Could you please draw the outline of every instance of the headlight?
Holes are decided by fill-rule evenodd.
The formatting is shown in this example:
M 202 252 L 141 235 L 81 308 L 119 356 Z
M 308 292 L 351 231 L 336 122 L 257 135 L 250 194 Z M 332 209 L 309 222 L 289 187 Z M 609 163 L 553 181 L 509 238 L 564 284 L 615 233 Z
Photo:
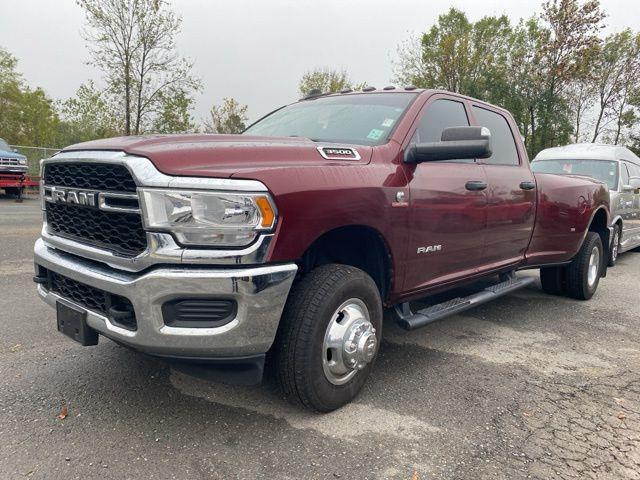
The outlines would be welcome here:
M 143 188 L 141 192 L 141 205 L 146 230 L 171 232 L 181 244 L 191 245 L 236 247 L 249 245 L 260 232 L 272 229 L 276 220 L 275 206 L 268 195 L 260 193 L 233 193 L 213 191 L 196 191 Z
M 22 165 L 26 165 L 27 162 L 26 159 L 18 159 L 19 164 Z

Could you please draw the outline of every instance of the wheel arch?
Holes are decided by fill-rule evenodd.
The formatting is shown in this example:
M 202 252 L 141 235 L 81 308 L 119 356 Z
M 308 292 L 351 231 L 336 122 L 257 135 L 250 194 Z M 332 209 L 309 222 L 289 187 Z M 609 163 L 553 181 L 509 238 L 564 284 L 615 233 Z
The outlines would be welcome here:
M 316 238 L 306 249 L 298 262 L 302 274 L 307 273 L 319 266 L 329 263 L 339 263 L 359 268 L 371 276 L 378 287 L 382 300 L 386 299 L 393 285 L 393 259 L 390 247 L 385 237 L 378 229 L 365 225 L 345 225 L 328 230 Z
M 610 235 L 611 231 L 609 226 L 609 222 L 608 220 L 609 216 L 607 211 L 604 207 L 600 207 L 593 213 L 589 224 L 588 231 L 592 231 L 597 233 L 601 236 L 602 242 L 606 249 L 610 241 Z M 585 234 L 586 237 L 586 231 Z
M 618 224 L 622 229 L 623 224 L 623 220 L 621 216 L 622 215 L 617 215 L 612 219 L 611 224 L 612 226 Z

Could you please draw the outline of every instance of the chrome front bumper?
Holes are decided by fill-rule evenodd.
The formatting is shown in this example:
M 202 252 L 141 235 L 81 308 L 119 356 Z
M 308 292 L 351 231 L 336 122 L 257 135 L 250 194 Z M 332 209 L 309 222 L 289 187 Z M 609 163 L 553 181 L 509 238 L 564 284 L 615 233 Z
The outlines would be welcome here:
M 178 357 L 200 357 L 204 358 L 245 356 L 265 353 L 273 343 L 282 311 L 297 270 L 296 264 L 289 264 L 239 268 L 169 266 L 159 266 L 145 273 L 134 273 L 114 269 L 108 266 L 73 256 L 49 247 L 40 238 L 35 245 L 35 264 L 51 271 L 101 290 L 129 299 L 133 305 L 137 321 L 137 331 L 130 331 L 113 324 L 102 314 L 86 309 L 88 325 L 109 338 L 150 354 Z M 233 299 L 237 302 L 237 315 L 231 322 L 216 328 L 181 328 L 164 325 L 161 306 L 169 300 L 194 296 Z M 38 293 L 50 306 L 55 306 L 60 297 L 39 284 Z

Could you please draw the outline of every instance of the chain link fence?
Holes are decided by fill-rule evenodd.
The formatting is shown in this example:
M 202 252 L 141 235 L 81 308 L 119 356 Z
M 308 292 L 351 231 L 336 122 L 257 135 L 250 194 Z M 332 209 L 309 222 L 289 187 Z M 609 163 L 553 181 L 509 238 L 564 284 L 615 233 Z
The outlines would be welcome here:
M 11 145 L 12 148 L 16 149 L 19 153 L 25 155 L 27 158 L 27 162 L 29 167 L 28 174 L 34 176 L 39 176 L 39 163 L 41 159 L 48 158 L 61 149 L 18 145 Z

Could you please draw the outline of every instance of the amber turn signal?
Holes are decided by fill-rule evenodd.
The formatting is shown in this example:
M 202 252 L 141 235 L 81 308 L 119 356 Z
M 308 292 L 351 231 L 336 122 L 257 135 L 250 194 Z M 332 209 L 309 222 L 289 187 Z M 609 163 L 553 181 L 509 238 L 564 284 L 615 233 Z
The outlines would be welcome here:
M 262 220 L 261 223 L 261 228 L 268 228 L 272 227 L 275 219 L 275 213 L 271 204 L 268 198 L 264 196 L 260 196 L 254 199 L 261 213 Z

